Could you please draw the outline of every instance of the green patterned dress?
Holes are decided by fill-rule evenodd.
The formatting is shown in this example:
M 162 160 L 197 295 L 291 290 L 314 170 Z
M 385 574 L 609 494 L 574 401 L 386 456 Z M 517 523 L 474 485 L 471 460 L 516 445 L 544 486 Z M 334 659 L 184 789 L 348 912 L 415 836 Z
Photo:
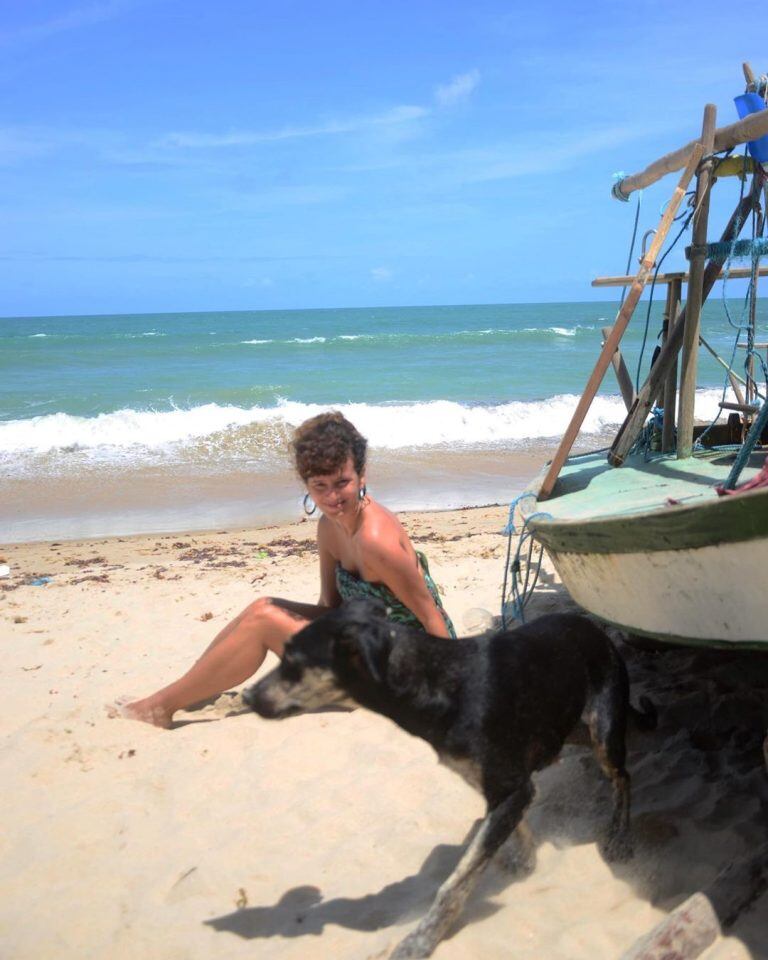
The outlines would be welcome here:
M 336 570 L 336 582 L 338 591 L 343 601 L 361 597 L 372 597 L 382 600 L 389 609 L 388 619 L 422 629 L 424 628 L 414 613 L 399 600 L 386 585 L 374 583 L 360 579 L 337 563 Z M 426 556 L 418 550 L 417 556 L 428 588 L 444 620 L 450 636 L 456 639 L 456 633 L 450 618 L 443 606 L 436 586 L 430 575 Z

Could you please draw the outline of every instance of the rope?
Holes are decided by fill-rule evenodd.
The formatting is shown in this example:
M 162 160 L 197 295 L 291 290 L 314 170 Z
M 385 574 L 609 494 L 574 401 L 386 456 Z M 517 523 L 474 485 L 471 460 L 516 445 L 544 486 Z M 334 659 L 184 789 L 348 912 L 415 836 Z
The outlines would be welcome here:
M 663 429 L 664 412 L 663 408 L 653 407 L 650 413 L 650 417 L 644 426 L 631 450 L 632 453 L 642 453 L 645 463 L 651 458 L 651 454 L 660 452 Z
M 751 247 L 753 266 L 759 264 L 759 253 L 754 252 L 765 239 L 759 236 L 764 226 L 764 220 L 759 219 L 753 209 L 752 216 L 752 239 L 729 243 L 707 245 L 728 250 L 723 269 L 722 299 L 725 314 L 729 324 L 736 332 L 730 360 L 727 364 L 721 360 L 708 344 L 700 338 L 707 348 L 726 368 L 721 397 L 721 401 L 725 400 L 729 379 L 728 375 L 732 370 L 742 332 L 746 331 L 747 337 L 744 365 L 747 381 L 742 381 L 747 389 L 747 400 L 752 390 L 756 397 L 762 397 L 755 381 L 750 375 L 751 361 L 757 360 L 768 385 L 768 369 L 763 358 L 754 350 L 754 341 L 755 331 L 751 322 L 751 317 L 744 323 L 745 315 L 749 307 L 751 314 L 756 297 L 756 290 L 754 276 L 750 278 L 739 321 L 735 323 L 731 315 L 727 300 L 727 286 L 730 275 L 731 260 L 737 248 Z M 697 439 L 694 446 L 697 451 L 703 449 L 705 439 L 723 414 L 725 409 L 721 408 L 706 428 Z M 744 464 L 748 459 L 751 448 L 746 454 L 737 472 L 735 464 L 732 473 L 734 486 Z M 732 490 L 730 476 L 723 488 Z M 743 195 L 743 182 L 740 191 L 740 202 Z M 744 448 L 748 445 L 745 439 Z
M 736 259 L 756 259 L 768 254 L 768 237 L 757 237 L 753 239 L 746 239 L 729 242 L 716 242 L 700 245 L 692 245 L 687 251 L 689 258 L 701 253 L 714 261 L 722 263 Z
M 640 385 L 640 374 L 646 346 L 651 313 L 657 278 L 664 261 L 668 255 L 674 248 L 682 235 L 688 227 L 693 216 L 693 212 L 684 211 L 675 218 L 676 222 L 685 216 L 685 220 L 678 234 L 667 248 L 656 265 L 651 283 L 643 337 L 636 370 L 635 390 L 639 393 Z M 669 318 L 671 324 L 675 323 L 675 317 Z M 689 197 L 694 195 L 689 193 Z
M 621 184 L 626 175 L 624 171 L 620 171 L 613 174 L 613 178 L 614 182 L 611 189 L 611 193 L 614 198 L 624 202 L 629 202 L 630 196 L 629 194 L 625 194 L 621 189 Z
M 525 623 L 525 608 L 531 597 L 538 581 L 543 555 L 543 547 L 539 545 L 538 557 L 535 561 L 532 554 L 536 545 L 533 534 L 528 525 L 532 519 L 553 516 L 545 511 L 536 512 L 523 519 L 516 550 L 512 560 L 512 538 L 516 531 L 514 520 L 515 511 L 519 503 L 526 498 L 536 499 L 536 495 L 530 492 L 526 492 L 514 499 L 510 505 L 508 524 L 503 531 L 508 537 L 508 542 L 502 591 L 501 614 L 502 626 L 506 629 L 511 619 Z M 522 572 L 522 554 L 526 548 L 525 573 Z M 508 618 L 508 609 L 511 605 L 512 615 Z
M 637 192 L 637 200 L 632 237 L 625 271 L 625 275 L 628 275 L 632 262 L 637 235 L 641 205 L 642 190 Z M 621 292 L 619 310 L 623 304 L 627 292 L 627 288 L 623 287 Z M 629 197 L 624 198 L 628 203 Z
M 733 490 L 744 467 L 768 423 L 768 402 L 764 402 L 749 431 L 747 436 L 738 453 L 732 468 L 723 486 L 725 490 Z

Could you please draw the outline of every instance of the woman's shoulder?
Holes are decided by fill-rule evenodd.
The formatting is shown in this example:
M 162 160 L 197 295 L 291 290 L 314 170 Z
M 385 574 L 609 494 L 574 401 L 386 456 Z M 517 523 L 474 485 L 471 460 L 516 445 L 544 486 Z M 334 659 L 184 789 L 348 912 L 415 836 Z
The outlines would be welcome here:
M 399 518 L 391 511 L 375 501 L 371 501 L 365 512 L 364 522 L 358 532 L 358 541 L 366 547 L 391 548 L 401 545 L 404 541 L 408 543 L 408 536 Z

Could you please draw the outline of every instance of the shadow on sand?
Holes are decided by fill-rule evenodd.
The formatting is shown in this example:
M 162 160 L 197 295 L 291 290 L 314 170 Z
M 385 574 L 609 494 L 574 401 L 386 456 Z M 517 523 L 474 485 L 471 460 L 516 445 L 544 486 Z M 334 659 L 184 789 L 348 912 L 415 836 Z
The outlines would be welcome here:
M 659 711 L 657 730 L 628 732 L 628 765 L 633 781 L 633 832 L 637 854 L 631 862 L 611 867 L 617 877 L 632 885 L 639 897 L 669 910 L 706 886 L 728 862 L 760 846 L 768 839 L 768 783 L 761 744 L 768 724 L 768 654 L 736 651 L 706 651 L 677 647 L 646 649 L 631 645 L 617 631 L 610 631 L 628 665 L 634 703 L 641 694 L 650 697 Z M 439 845 L 430 853 L 417 873 L 363 897 L 324 899 L 319 888 L 309 885 L 290 889 L 273 904 L 245 908 L 204 922 L 213 928 L 247 938 L 319 936 L 327 923 L 369 932 L 419 919 L 426 911 L 442 881 L 453 871 L 464 845 Z M 611 793 L 589 750 L 568 744 L 560 762 L 537 776 L 537 795 L 527 815 L 538 844 L 547 839 L 558 847 L 596 842 L 608 821 Z M 492 863 L 471 897 L 459 923 L 464 926 L 502 909 L 491 899 L 516 879 Z M 761 918 L 768 906 L 767 893 L 726 932 L 741 939 L 755 960 L 768 960 L 768 948 Z M 545 613 L 577 609 L 563 588 L 547 577 L 525 612 L 530 619 Z
M 378 892 L 355 898 L 338 897 L 324 902 L 320 889 L 310 885 L 290 889 L 273 905 L 243 908 L 205 922 L 216 930 L 230 932 L 247 939 L 278 937 L 319 936 L 327 923 L 352 929 L 371 932 L 419 918 L 426 912 L 440 883 L 452 872 L 462 853 L 463 844 L 455 845 L 438 845 L 428 856 L 417 873 L 384 887 Z M 500 907 L 487 901 L 492 892 L 487 890 L 485 895 L 474 903 L 473 919 L 495 913 Z M 513 882 L 511 875 L 506 882 Z

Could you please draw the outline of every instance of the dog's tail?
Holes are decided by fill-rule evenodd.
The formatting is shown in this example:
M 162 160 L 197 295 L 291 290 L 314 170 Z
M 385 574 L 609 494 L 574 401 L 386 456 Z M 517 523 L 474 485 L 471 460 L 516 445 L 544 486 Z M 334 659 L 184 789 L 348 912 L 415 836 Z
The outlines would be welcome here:
M 642 731 L 650 731 L 656 729 L 658 720 L 658 713 L 656 708 L 652 701 L 646 696 L 639 697 L 639 709 L 629 703 L 629 714 L 635 726 Z

